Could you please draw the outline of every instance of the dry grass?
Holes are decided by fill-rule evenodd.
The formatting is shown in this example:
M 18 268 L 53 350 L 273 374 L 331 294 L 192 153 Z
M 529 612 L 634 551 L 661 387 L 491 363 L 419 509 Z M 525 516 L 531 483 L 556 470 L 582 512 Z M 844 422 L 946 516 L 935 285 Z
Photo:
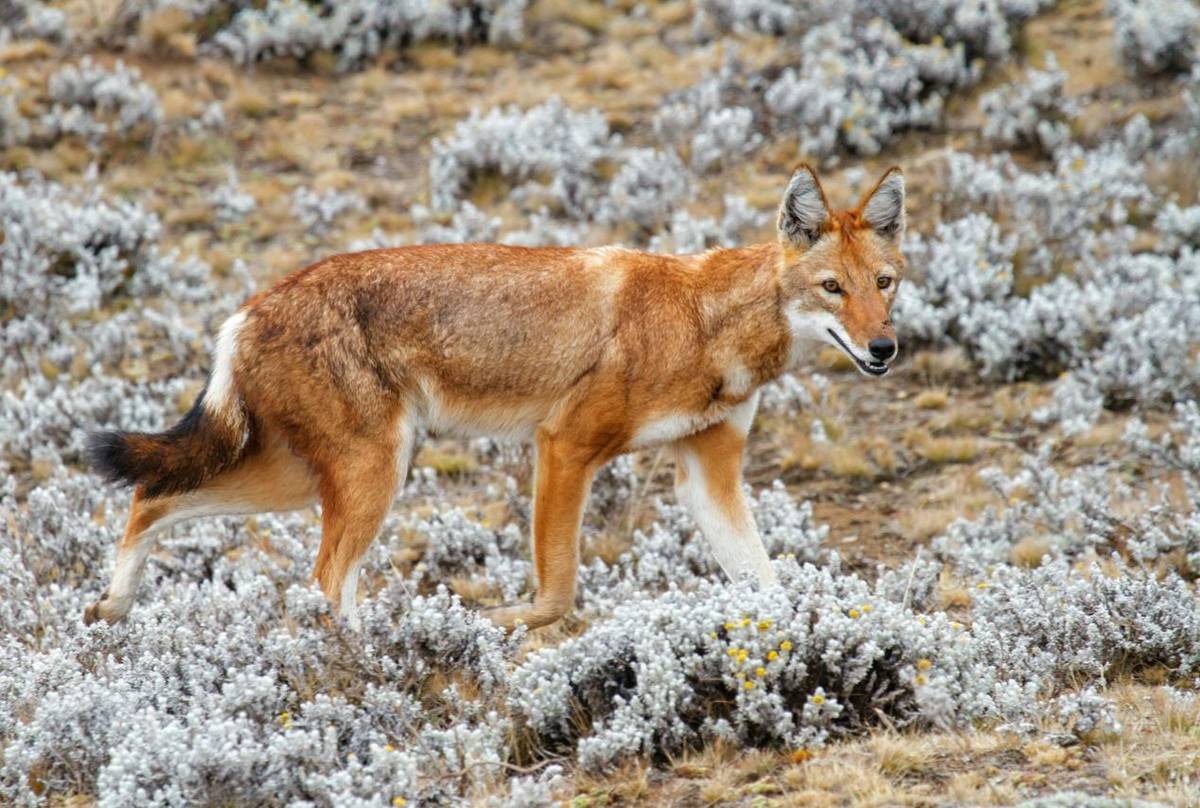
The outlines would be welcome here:
M 1010 558 L 1014 565 L 1026 568 L 1034 568 L 1040 566 L 1045 555 L 1050 552 L 1050 545 L 1044 538 L 1033 536 L 1028 536 L 1012 547 Z
M 913 400 L 913 405 L 919 409 L 928 410 L 940 410 L 945 408 L 949 402 L 949 396 L 945 390 L 925 390 L 918 394 Z
M 471 455 L 462 451 L 459 447 L 424 446 L 413 461 L 414 466 L 433 468 L 440 476 L 449 477 L 463 477 L 473 474 L 479 470 L 478 461 Z
M 864 480 L 872 479 L 876 473 L 876 469 L 862 449 L 849 445 L 836 445 L 824 450 L 824 465 L 833 476 Z
M 932 463 L 966 463 L 975 460 L 986 448 L 985 444 L 978 439 L 967 437 L 958 438 L 954 437 L 937 437 L 923 436 L 913 442 L 912 446 L 917 455 Z
M 913 357 L 910 367 L 912 371 L 930 385 L 944 384 L 965 377 L 973 375 L 973 369 L 969 360 L 960 349 L 955 348 L 938 351 L 921 351 Z

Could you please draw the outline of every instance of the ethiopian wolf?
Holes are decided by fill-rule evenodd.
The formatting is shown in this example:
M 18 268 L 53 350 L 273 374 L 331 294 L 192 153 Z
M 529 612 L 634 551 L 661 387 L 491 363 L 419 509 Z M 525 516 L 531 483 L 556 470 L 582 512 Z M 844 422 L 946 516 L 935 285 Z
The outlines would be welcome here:
M 536 459 L 532 537 L 538 589 L 532 602 L 489 611 L 498 625 L 542 626 L 558 620 L 574 602 L 581 515 L 595 471 L 618 454 L 647 447 L 670 446 L 676 462 L 676 493 L 691 509 L 722 569 L 732 577 L 748 571 L 765 584 L 775 579 L 742 491 L 741 458 L 762 385 L 789 369 L 821 342 L 837 346 L 868 376 L 883 376 L 898 350 L 889 312 L 906 266 L 899 247 L 905 227 L 903 175 L 891 168 L 853 210 L 832 211 L 812 168 L 800 166 L 789 180 L 778 215 L 777 239 L 769 243 L 674 257 L 618 248 L 524 248 L 487 244 L 413 246 L 336 255 L 293 273 L 246 302 L 219 330 L 209 382 L 188 414 L 173 428 L 158 434 L 111 432 L 93 435 L 89 455 L 108 477 L 136 486 L 111 585 L 83 619 L 117 621 L 127 615 L 157 530 L 193 517 L 299 509 L 320 501 L 323 528 L 314 577 L 341 615 L 354 623 L 359 564 L 405 478 L 418 429 L 533 441 Z

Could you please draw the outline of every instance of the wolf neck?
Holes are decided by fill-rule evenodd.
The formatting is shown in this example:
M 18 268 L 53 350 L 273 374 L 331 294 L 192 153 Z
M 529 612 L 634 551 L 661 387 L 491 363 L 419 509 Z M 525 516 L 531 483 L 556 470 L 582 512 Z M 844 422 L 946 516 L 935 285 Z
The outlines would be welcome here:
M 768 243 L 735 248 L 712 250 L 698 257 L 703 280 L 698 296 L 703 334 L 711 341 L 710 354 L 717 365 L 723 367 L 739 366 L 749 373 L 752 387 L 758 387 L 785 372 L 791 351 L 792 341 L 782 306 L 782 295 L 779 279 L 781 259 L 779 245 Z

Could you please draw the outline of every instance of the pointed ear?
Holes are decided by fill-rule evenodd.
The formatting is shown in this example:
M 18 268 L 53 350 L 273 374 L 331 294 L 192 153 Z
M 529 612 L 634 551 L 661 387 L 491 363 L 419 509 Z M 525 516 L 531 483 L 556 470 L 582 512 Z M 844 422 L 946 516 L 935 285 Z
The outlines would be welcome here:
M 897 165 L 887 171 L 872 190 L 863 199 L 859 206 L 861 219 L 881 236 L 897 242 L 903 237 L 905 226 L 905 186 L 903 173 Z
M 781 240 L 801 248 L 809 247 L 818 240 L 829 217 L 830 213 L 824 193 L 812 167 L 802 163 L 794 172 L 788 184 L 779 210 L 778 227 Z

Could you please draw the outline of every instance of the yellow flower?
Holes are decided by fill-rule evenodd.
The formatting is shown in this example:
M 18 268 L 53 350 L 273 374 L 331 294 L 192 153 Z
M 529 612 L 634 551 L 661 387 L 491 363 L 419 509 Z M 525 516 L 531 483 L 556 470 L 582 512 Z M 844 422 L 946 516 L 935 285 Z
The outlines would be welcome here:
M 718 636 L 716 632 L 715 631 L 710 633 L 710 638 L 715 640 Z
M 848 613 L 850 618 L 855 619 L 859 617 L 861 613 L 857 609 L 851 608 Z
M 736 627 L 734 623 L 732 622 L 727 622 L 723 625 L 726 630 L 731 630 L 735 628 Z
M 745 662 L 748 656 L 748 652 L 744 649 L 740 649 L 736 657 L 738 663 L 740 664 Z
M 987 588 L 987 584 L 985 581 L 981 581 L 976 584 L 976 588 L 980 590 L 986 589 Z
M 793 646 L 790 640 L 784 640 L 780 645 L 780 649 L 786 652 L 791 651 Z
M 923 626 L 924 625 L 925 625 L 927 621 L 925 617 L 921 616 L 920 615 L 917 619 L 918 624 Z
M 384 751 L 389 753 L 394 751 L 394 747 L 390 744 L 386 744 L 384 748 Z
M 285 729 L 292 727 L 292 722 L 290 712 L 285 711 L 280 714 L 279 719 L 280 722 Z
M 758 628 L 761 632 L 767 630 L 771 627 L 772 623 L 770 620 L 763 620 L 758 623 Z
M 738 671 L 736 675 L 737 680 L 738 679 L 744 679 L 746 676 L 745 672 L 741 671 Z
M 398 808 L 401 808 L 407 804 L 407 799 L 398 796 L 393 799 L 392 804 Z
M 756 675 L 760 678 L 765 677 L 766 671 L 764 667 L 758 666 L 755 671 Z
M 743 618 L 740 624 L 743 628 L 744 627 L 748 626 L 752 622 L 750 618 Z
M 744 681 L 744 688 L 748 690 L 753 690 L 756 684 L 752 681 Z
M 917 668 L 922 671 L 928 670 L 932 667 L 932 661 L 926 658 L 923 658 L 917 661 Z
M 775 661 L 778 657 L 778 652 L 773 650 L 768 653 L 767 657 L 768 661 Z
M 862 605 L 861 609 L 863 613 L 868 613 L 874 608 L 870 603 Z
M 825 699 L 823 695 L 819 693 L 816 693 L 809 698 L 813 704 L 820 705 L 824 703 Z
M 950 624 L 951 628 L 957 630 L 963 628 L 962 624 L 956 621 L 951 621 Z
M 923 674 L 918 674 L 915 678 L 915 683 L 919 686 L 924 686 L 927 682 L 927 677 Z
M 738 651 L 739 650 L 735 648 L 731 648 L 727 650 L 727 655 L 731 656 L 732 657 L 737 655 Z

